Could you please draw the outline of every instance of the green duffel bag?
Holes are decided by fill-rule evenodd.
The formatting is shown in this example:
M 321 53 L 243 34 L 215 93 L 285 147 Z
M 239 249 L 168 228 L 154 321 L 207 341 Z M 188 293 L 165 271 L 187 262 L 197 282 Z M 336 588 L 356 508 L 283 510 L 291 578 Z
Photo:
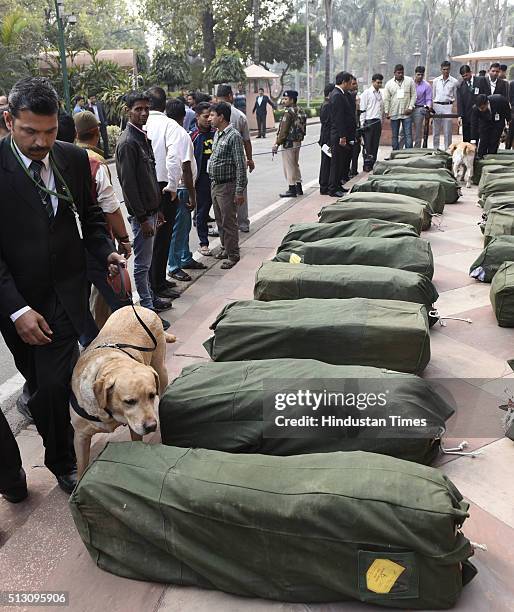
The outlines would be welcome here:
M 390 159 L 407 158 L 413 156 L 430 156 L 441 157 L 445 159 L 452 158 L 450 154 L 444 150 L 431 148 L 413 148 L 405 149 L 394 150 L 390 152 Z
M 456 603 L 463 587 L 477 572 L 468 559 L 473 553 L 472 545 L 460 530 L 470 508 L 456 488 L 440 470 L 400 459 L 364 452 L 311 454 L 286 457 L 231 453 L 131 442 L 109 443 L 84 474 L 70 499 L 70 508 L 77 529 L 94 563 L 101 569 L 127 578 L 220 590 L 240 596 L 299 603 L 332 602 L 351 599 L 391 607 L 413 609 L 449 609 Z
M 514 150 L 510 149 L 498 149 L 496 153 L 488 154 L 484 155 L 484 159 L 494 159 L 499 158 L 501 159 L 514 157 Z
M 482 172 L 480 180 L 478 184 L 479 190 L 479 194 L 486 184 L 488 183 L 495 177 L 514 174 L 514 167 L 493 165 L 489 166 L 485 166 Z
M 272 262 L 264 262 L 257 271 L 254 289 L 254 299 L 262 301 L 287 300 L 306 298 L 344 299 L 358 297 L 377 299 L 397 300 L 417 303 L 425 305 L 429 313 L 439 296 L 433 284 L 425 275 L 398 269 L 376 266 L 350 265 L 313 265 Z M 432 325 L 437 319 L 429 316 Z
M 445 199 L 445 195 L 443 187 L 438 181 L 424 181 L 398 180 L 392 179 L 383 174 L 376 177 L 369 177 L 368 180 L 357 184 L 352 187 L 352 192 L 380 192 L 400 194 L 416 197 L 421 197 L 428 202 L 435 213 L 441 213 L 444 211 Z
M 505 167 L 514 167 L 514 160 L 510 159 L 507 157 L 502 158 L 494 157 L 490 159 L 475 159 L 474 167 L 473 180 L 473 184 L 479 184 L 484 167 L 496 166 L 494 167 L 501 165 Z
M 386 169 L 393 169 L 400 167 L 435 169 L 440 168 L 447 169 L 446 159 L 438 156 L 409 156 L 411 157 L 378 161 L 377 161 L 373 167 L 373 174 L 382 175 Z
M 484 213 L 488 214 L 487 213 L 496 208 L 500 208 L 505 209 L 510 208 L 514 208 L 514 191 L 509 191 L 507 192 L 502 192 L 494 193 L 488 196 L 483 203 Z
M 427 310 L 423 305 L 400 301 L 359 298 L 347 299 L 304 299 L 263 302 L 254 300 L 233 302 L 224 308 L 210 327 L 215 333 L 203 345 L 214 361 L 230 361 L 283 358 L 303 358 L 316 359 L 337 365 L 362 365 L 418 374 L 422 372 L 430 360 L 430 340 Z
M 469 273 L 471 277 L 483 282 L 490 283 L 498 270 L 503 263 L 507 261 L 514 261 L 514 236 L 506 235 L 496 237 L 491 239 L 486 247 L 471 266 Z
M 501 207 L 491 210 L 487 215 L 487 219 L 485 223 L 481 228 L 484 234 L 484 248 L 488 245 L 492 238 L 500 236 L 509 236 L 514 235 L 514 209 Z
M 294 241 L 280 245 L 275 256 L 272 261 L 294 264 L 301 263 L 319 265 L 359 265 L 389 267 L 424 274 L 427 278 L 432 279 L 434 270 L 433 257 L 429 242 L 420 238 L 406 237 L 393 239 L 387 238 L 376 238 L 348 237 L 344 238 L 325 239 L 310 243 Z
M 396 169 L 392 172 L 377 176 L 373 175 L 367 180 L 404 180 L 420 182 L 433 181 L 441 185 L 443 192 L 444 203 L 448 204 L 455 203 L 461 195 L 459 185 L 456 180 L 445 171 L 415 172 L 409 172 L 408 167 L 405 172 L 400 169 Z
M 419 233 L 430 228 L 433 212 L 429 204 L 420 199 L 419 202 L 408 202 L 403 200 L 406 196 L 397 196 L 393 194 L 370 193 L 350 193 L 350 197 L 361 196 L 363 200 L 358 200 L 342 198 L 335 203 L 322 208 L 319 215 L 319 223 L 333 223 L 347 220 L 376 218 L 386 221 L 411 225 Z M 381 196 L 380 200 L 371 196 Z M 409 200 L 417 200 L 417 198 L 409 198 Z
M 291 225 L 289 229 L 282 240 L 282 243 L 288 242 L 292 240 L 298 240 L 304 242 L 313 242 L 324 239 L 330 238 L 353 237 L 370 237 L 393 238 L 408 236 L 416 237 L 420 235 L 413 226 L 409 224 L 392 222 L 372 218 L 367 219 L 355 219 L 331 223 L 301 223 Z
M 227 452 L 281 455 L 295 455 L 310 453 L 360 450 L 388 455 L 429 465 L 438 455 L 440 444 L 439 437 L 454 410 L 430 383 L 414 375 L 361 366 L 337 366 L 310 359 L 272 359 L 263 361 L 211 362 L 191 365 L 183 369 L 181 375 L 170 384 L 160 401 L 159 408 L 162 444 L 184 447 L 205 448 Z M 373 435 L 370 428 L 349 425 L 334 429 L 324 427 L 321 435 L 290 436 L 290 428 L 284 429 L 283 435 L 277 436 L 271 420 L 281 413 L 274 411 L 272 389 L 291 392 L 293 387 L 283 386 L 294 381 L 303 389 L 307 388 L 311 393 L 318 392 L 316 415 L 335 416 L 348 420 L 361 416 L 380 419 L 398 415 L 405 419 L 424 419 L 434 433 L 422 437 L 394 436 L 395 428 L 391 427 L 392 437 Z M 361 411 L 353 405 L 333 405 L 333 400 L 325 399 L 324 389 L 352 404 L 354 398 L 368 396 L 387 397 L 386 406 L 375 404 Z M 287 418 L 300 418 L 311 410 L 311 406 L 295 408 L 287 406 Z
M 490 175 L 485 182 L 484 186 L 479 191 L 479 198 L 483 204 L 483 203 L 488 196 L 494 193 L 514 191 L 514 170 L 510 173 L 497 175 L 497 174 Z
M 514 327 L 514 261 L 506 261 L 500 267 L 494 276 L 491 284 L 490 295 L 491 304 L 499 326 L 502 327 Z

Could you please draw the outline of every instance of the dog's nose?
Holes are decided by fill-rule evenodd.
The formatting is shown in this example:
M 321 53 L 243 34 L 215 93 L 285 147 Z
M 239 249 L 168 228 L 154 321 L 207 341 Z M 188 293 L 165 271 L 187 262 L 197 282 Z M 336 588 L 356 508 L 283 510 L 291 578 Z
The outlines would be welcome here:
M 157 421 L 154 419 L 146 421 L 145 420 L 144 426 L 143 424 L 145 434 L 147 434 L 155 431 L 157 427 Z

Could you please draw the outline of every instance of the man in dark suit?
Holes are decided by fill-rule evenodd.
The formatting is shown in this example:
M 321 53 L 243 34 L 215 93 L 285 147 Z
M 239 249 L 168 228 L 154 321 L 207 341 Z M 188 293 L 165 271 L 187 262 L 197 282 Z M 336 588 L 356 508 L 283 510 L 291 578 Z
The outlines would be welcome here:
M 480 82 L 478 78 L 473 76 L 470 66 L 464 64 L 460 69 L 462 80 L 457 89 L 457 112 L 460 118 L 462 126 L 462 134 L 464 142 L 470 142 L 471 138 L 471 124 L 472 110 L 477 96 L 480 92 Z
M 505 145 L 505 149 L 511 149 L 514 139 L 514 118 L 511 117 L 511 121 L 509 125 L 509 128 Z M 514 109 L 514 80 L 509 83 L 509 102 L 511 106 L 511 109 Z
M 509 92 L 508 81 L 499 78 L 500 70 L 500 64 L 496 62 L 491 64 L 490 68 L 487 75 L 480 78 L 479 87 L 479 93 L 489 96 L 494 94 L 497 95 L 501 95 L 508 100 Z
M 329 83 L 324 90 L 324 102 L 320 110 L 320 133 L 319 144 L 322 149 L 321 154 L 321 159 L 319 175 L 320 194 L 327 195 L 329 184 L 331 160 L 331 156 L 326 153 L 330 147 L 330 115 L 329 96 L 335 87 L 335 83 Z
M 472 114 L 472 136 L 471 143 L 479 142 L 478 146 L 477 157 L 482 158 L 487 154 L 493 154 L 497 152 L 503 130 L 511 119 L 511 111 L 510 106 L 506 98 L 499 94 L 495 94 L 488 96 L 482 94 L 478 94 Z
M 329 195 L 333 197 L 342 197 L 347 190 L 340 185 L 344 178 L 348 180 L 353 145 L 356 137 L 356 115 L 350 92 L 353 76 L 347 72 L 341 72 L 336 75 L 336 85 L 329 98 L 330 120 L 330 140 L 332 157 L 331 162 L 329 184 Z
M 88 98 L 88 105 L 86 105 L 85 110 L 88 110 L 94 114 L 99 123 L 99 127 L 103 145 L 104 157 L 107 160 L 110 156 L 107 129 L 107 117 L 102 103 L 97 100 L 96 94 L 91 94 Z
M 29 77 L 18 82 L 10 92 L 8 109 L 4 116 L 11 135 L 0 141 L 0 182 L 2 186 L 0 197 L 0 331 L 20 372 L 27 381 L 30 394 L 28 407 L 45 447 L 45 464 L 53 473 L 62 489 L 71 493 L 76 483 L 76 468 L 72 442 L 73 434 L 69 416 L 69 390 L 72 371 L 78 355 L 78 337 L 82 333 L 87 312 L 86 249 L 105 265 L 105 272 L 115 273 L 117 264 L 125 264 L 124 258 L 116 252 L 107 232 L 101 210 L 92 200 L 90 168 L 86 152 L 73 145 L 56 141 L 58 125 L 58 100 L 56 92 L 45 78 Z M 25 478 L 16 443 L 5 418 L 0 418 L 0 492 L 11 502 L 21 501 L 27 494 Z
M 257 124 L 258 128 L 258 133 L 257 138 L 266 138 L 266 133 L 267 106 L 270 105 L 272 109 L 276 109 L 276 105 L 271 101 L 267 95 L 264 95 L 264 88 L 259 88 L 258 96 L 257 97 L 253 108 L 252 113 L 256 113 Z

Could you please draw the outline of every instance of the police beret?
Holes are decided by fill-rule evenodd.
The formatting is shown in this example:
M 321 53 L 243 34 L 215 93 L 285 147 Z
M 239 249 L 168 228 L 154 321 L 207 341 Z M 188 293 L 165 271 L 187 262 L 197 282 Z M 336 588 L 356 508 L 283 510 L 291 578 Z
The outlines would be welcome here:
M 74 115 L 73 119 L 74 119 L 76 131 L 79 136 L 85 133 L 94 128 L 99 126 L 99 122 L 93 112 L 88 111 L 84 111 Z
M 287 90 L 283 92 L 283 97 L 287 97 L 295 99 L 299 98 L 298 97 L 298 92 L 294 90 Z

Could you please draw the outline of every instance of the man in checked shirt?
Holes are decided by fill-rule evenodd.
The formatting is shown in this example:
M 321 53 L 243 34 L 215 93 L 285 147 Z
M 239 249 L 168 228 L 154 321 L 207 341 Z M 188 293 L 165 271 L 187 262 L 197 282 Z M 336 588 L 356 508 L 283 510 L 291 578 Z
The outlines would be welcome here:
M 222 249 L 216 258 L 224 260 L 221 269 L 230 269 L 240 260 L 237 215 L 237 207 L 242 205 L 244 201 L 244 193 L 247 185 L 246 160 L 242 138 L 238 131 L 230 124 L 231 106 L 223 101 L 211 106 L 210 117 L 212 127 L 217 129 L 214 139 L 212 152 L 208 165 L 208 171 L 211 182 L 211 192 L 216 222 L 219 231 Z

